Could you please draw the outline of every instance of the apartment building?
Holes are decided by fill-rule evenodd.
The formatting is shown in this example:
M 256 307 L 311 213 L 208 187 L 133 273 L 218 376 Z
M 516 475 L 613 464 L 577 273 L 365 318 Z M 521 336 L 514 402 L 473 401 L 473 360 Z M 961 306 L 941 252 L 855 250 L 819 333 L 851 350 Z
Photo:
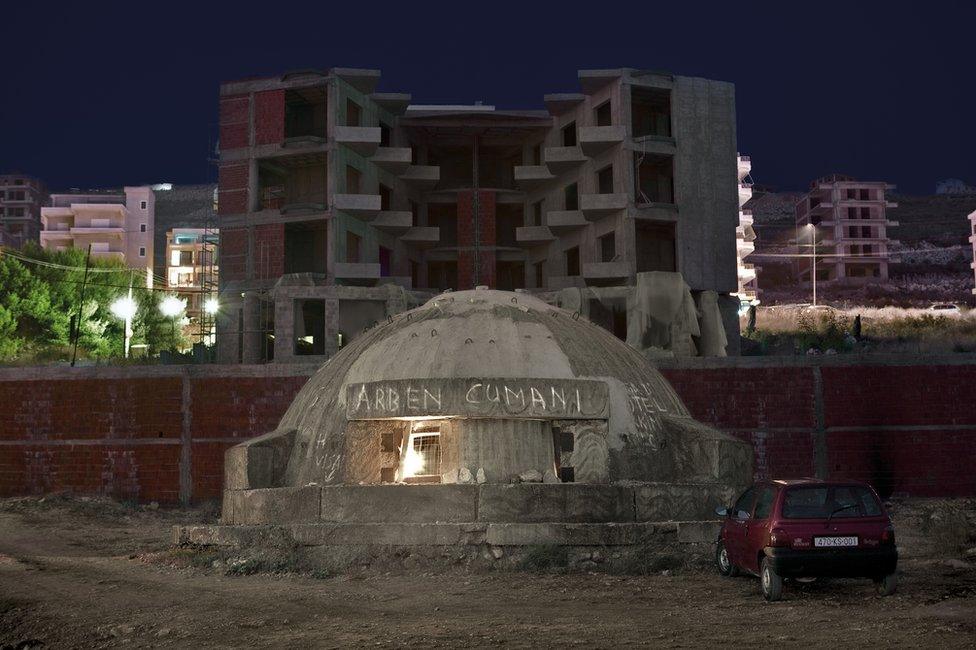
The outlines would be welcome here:
M 556 301 L 564 291 L 580 290 L 601 300 L 583 300 L 579 311 L 621 335 L 627 328 L 627 297 L 642 273 L 662 271 L 681 275 L 694 294 L 715 291 L 732 354 L 738 342 L 736 247 L 738 216 L 734 89 L 730 83 L 629 69 L 579 71 L 580 91 L 544 96 L 545 110 L 501 110 L 489 105 L 415 105 L 408 94 L 376 91 L 379 71 L 336 68 L 222 84 L 220 91 L 220 156 L 219 197 L 221 313 L 218 319 L 218 357 L 225 362 L 288 361 L 327 357 L 364 328 L 446 289 L 467 289 L 478 285 L 532 291 Z
M 219 232 L 204 228 L 176 228 L 165 232 L 166 286 L 187 302 L 186 314 L 192 323 L 197 323 L 203 317 L 207 298 L 216 298 L 218 275 L 217 247 Z
M 849 284 L 862 284 L 887 281 L 888 277 L 888 265 L 892 260 L 888 247 L 896 241 L 889 239 L 887 229 L 899 225 L 886 217 L 886 209 L 896 208 L 897 204 L 886 200 L 886 193 L 896 186 L 883 182 L 863 182 L 846 175 L 832 174 L 812 182 L 808 193 L 797 202 L 795 209 L 797 231 L 796 240 L 798 255 L 794 270 L 801 282 L 810 282 L 815 264 L 817 282 L 833 282 Z
M 51 205 L 41 209 L 41 225 L 40 240 L 42 247 L 55 250 L 78 248 L 87 250 L 90 244 L 92 258 L 114 259 L 122 262 L 130 268 L 143 272 L 147 288 L 153 286 L 153 242 L 155 195 L 149 186 L 127 187 L 120 191 L 92 191 L 51 194 Z
M 738 287 L 737 296 L 743 304 L 755 305 L 759 303 L 758 274 L 759 268 L 745 259 L 755 251 L 756 234 L 753 226 L 753 216 L 751 210 L 745 209 L 745 204 L 752 198 L 753 190 L 753 184 L 750 176 L 751 170 L 751 159 L 747 156 L 738 155 L 738 164 L 739 225 L 736 230 L 736 240 Z
M 21 174 L 0 175 L 0 231 L 5 232 L 3 245 L 15 248 L 20 248 L 29 241 L 37 242 L 39 237 L 41 208 L 49 201 L 48 192 L 43 182 L 32 176 Z

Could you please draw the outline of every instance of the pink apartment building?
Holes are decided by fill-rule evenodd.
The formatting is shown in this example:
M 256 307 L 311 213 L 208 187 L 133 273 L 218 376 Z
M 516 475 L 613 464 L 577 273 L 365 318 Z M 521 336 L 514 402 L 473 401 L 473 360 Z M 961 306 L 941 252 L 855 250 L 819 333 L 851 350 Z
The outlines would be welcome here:
M 811 281 L 815 255 L 816 276 L 818 282 L 861 284 L 886 281 L 889 277 L 888 266 L 892 260 L 889 248 L 895 242 L 888 237 L 887 229 L 899 225 L 886 217 L 886 209 L 896 208 L 897 204 L 886 200 L 886 192 L 895 188 L 886 182 L 863 182 L 848 176 L 833 174 L 812 182 L 810 190 L 795 206 L 797 232 L 796 243 L 799 256 L 795 265 L 797 276 L 804 283 Z

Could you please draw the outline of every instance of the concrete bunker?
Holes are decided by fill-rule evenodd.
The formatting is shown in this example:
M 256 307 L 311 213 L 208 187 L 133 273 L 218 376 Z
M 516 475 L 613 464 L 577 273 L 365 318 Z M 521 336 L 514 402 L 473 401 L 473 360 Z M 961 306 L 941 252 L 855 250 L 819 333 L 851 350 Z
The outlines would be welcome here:
M 440 294 L 422 306 L 387 319 L 361 333 L 321 367 L 298 394 L 275 431 L 232 447 L 226 454 L 222 525 L 181 528 L 180 539 L 205 543 L 238 542 L 264 525 L 285 526 L 301 542 L 311 545 L 364 544 L 521 546 L 539 544 L 627 546 L 668 530 L 695 542 L 710 535 L 711 510 L 751 480 L 751 446 L 695 421 L 665 379 L 641 353 L 589 320 L 523 293 L 481 289 Z

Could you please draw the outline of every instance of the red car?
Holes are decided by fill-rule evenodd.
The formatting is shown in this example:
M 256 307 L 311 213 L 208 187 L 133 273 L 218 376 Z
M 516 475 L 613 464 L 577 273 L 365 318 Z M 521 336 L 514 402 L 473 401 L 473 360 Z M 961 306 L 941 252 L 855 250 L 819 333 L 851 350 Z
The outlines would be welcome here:
M 802 479 L 798 480 L 775 480 L 758 482 L 745 491 L 731 508 L 719 507 L 715 513 L 724 518 L 716 549 L 716 563 L 722 576 L 733 576 L 746 572 L 760 576 L 764 598 L 771 601 L 780 599 L 784 579 L 839 577 L 861 577 L 873 579 L 881 596 L 895 592 L 897 556 L 893 527 L 884 506 L 873 489 L 865 483 Z

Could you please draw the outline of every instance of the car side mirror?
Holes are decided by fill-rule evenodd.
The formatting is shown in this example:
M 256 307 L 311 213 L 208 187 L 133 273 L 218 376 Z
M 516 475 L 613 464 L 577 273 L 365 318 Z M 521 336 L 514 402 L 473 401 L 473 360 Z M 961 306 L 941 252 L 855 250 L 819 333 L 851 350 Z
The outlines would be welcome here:
M 729 511 L 726 507 L 719 506 L 715 508 L 715 514 L 720 517 L 724 518 L 728 517 Z

